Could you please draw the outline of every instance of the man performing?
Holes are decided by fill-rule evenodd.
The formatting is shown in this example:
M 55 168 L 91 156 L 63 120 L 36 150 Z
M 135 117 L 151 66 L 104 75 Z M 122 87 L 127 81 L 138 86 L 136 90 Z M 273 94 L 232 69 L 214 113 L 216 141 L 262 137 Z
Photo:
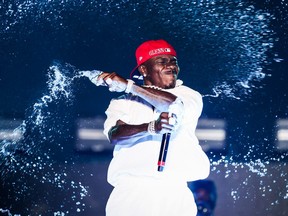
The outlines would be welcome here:
M 183 85 L 182 81 L 177 79 L 179 69 L 176 52 L 172 46 L 163 40 L 153 40 L 145 42 L 138 47 L 136 51 L 137 68 L 130 75 L 144 80 L 143 85 L 137 85 L 131 80 L 127 80 L 114 73 L 102 73 L 97 80 L 98 84 L 108 86 L 110 91 L 124 92 L 127 94 L 112 100 L 106 112 L 107 118 L 104 125 L 104 133 L 115 147 L 112 160 L 108 170 L 108 181 L 114 188 L 109 198 L 106 208 L 106 216 L 194 216 L 198 213 L 192 193 L 187 186 L 187 182 L 205 178 L 209 175 L 210 165 L 208 158 L 201 148 L 195 135 L 195 131 L 198 119 L 202 111 L 202 98 L 199 93 Z M 171 133 L 170 141 L 164 171 L 158 170 L 158 160 L 162 138 L 164 133 Z

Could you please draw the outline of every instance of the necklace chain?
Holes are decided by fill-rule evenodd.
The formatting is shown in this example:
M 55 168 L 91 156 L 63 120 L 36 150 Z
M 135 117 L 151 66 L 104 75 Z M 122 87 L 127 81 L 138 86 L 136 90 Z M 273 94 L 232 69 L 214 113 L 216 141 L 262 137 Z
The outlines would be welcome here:
M 164 89 L 153 85 L 142 85 L 142 87 L 150 88 L 158 90 L 162 90 Z
M 142 87 L 150 88 L 158 90 L 165 90 L 162 88 L 158 87 L 154 85 L 142 85 Z M 176 86 L 174 87 L 178 87 L 182 85 L 183 83 L 183 81 L 179 79 L 177 79 L 176 82 Z

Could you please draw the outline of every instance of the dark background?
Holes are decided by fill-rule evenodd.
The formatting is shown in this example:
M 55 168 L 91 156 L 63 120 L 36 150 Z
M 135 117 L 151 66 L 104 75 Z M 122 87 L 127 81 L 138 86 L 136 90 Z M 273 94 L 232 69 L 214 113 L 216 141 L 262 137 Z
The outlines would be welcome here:
M 225 85 L 220 96 L 205 96 L 202 118 L 220 118 L 226 121 L 227 128 L 226 147 L 220 154 L 237 162 L 254 161 L 258 159 L 265 161 L 274 161 L 280 159 L 285 165 L 287 158 L 286 152 L 278 152 L 275 147 L 276 141 L 277 119 L 287 118 L 288 105 L 287 100 L 287 30 L 288 26 L 287 1 L 258 0 L 236 1 L 137 1 L 38 1 L 0 1 L 1 20 L 0 39 L 0 119 L 21 119 L 27 123 L 25 141 L 12 149 L 20 164 L 31 163 L 31 155 L 42 155 L 45 151 L 50 158 L 47 163 L 53 166 L 58 163 L 68 163 L 77 166 L 73 172 L 81 172 L 80 164 L 95 160 L 108 161 L 112 155 L 87 155 L 75 154 L 74 147 L 75 140 L 76 120 L 80 118 L 103 116 L 111 98 L 120 94 L 111 93 L 102 87 L 96 87 L 86 78 L 76 79 L 69 88 L 74 96 L 67 98 L 60 96 L 42 110 L 47 118 L 40 127 L 36 126 L 33 118 L 34 112 L 33 105 L 49 92 L 47 83 L 50 65 L 55 65 L 55 60 L 63 66 L 63 71 L 71 78 L 76 70 L 90 70 L 95 69 L 116 72 L 127 78 L 136 64 L 134 54 L 136 47 L 145 40 L 164 38 L 177 49 L 181 71 L 179 78 L 187 85 L 206 95 L 215 95 L 213 89 Z M 11 170 L 11 163 L 2 163 L 1 174 L 4 208 L 21 209 L 22 201 L 10 204 L 15 197 L 27 197 L 22 194 L 12 194 L 9 187 L 14 187 L 4 182 L 15 182 L 21 169 L 13 166 L 16 171 L 12 176 L 11 171 L 3 172 L 6 168 Z M 258 68 L 262 68 L 263 78 L 252 76 Z M 207 152 L 212 160 L 219 157 L 219 152 Z M 249 87 L 242 87 L 238 82 L 246 82 Z M 256 19 L 264 13 L 264 20 Z M 7 157 L 1 156 L 2 161 L 7 162 Z M 28 173 L 26 178 L 32 178 Z
M 242 1 L 244 6 L 226 1 L 201 1 L 218 3 L 208 7 L 198 1 L 187 2 L 143 1 L 96 2 L 72 1 L 64 3 L 57 1 L 48 2 L 20 1 L 9 2 L 4 0 L 1 5 L 0 86 L 0 117 L 5 118 L 24 118 L 32 114 L 26 111 L 40 98 L 47 93 L 47 71 L 55 60 L 70 64 L 79 70 L 88 70 L 95 69 L 107 71 L 115 71 L 124 77 L 128 77 L 130 72 L 135 65 L 134 54 L 136 47 L 145 40 L 163 38 L 173 44 L 178 52 L 179 62 L 181 68 L 180 79 L 184 80 L 185 84 L 199 91 L 204 95 L 213 95 L 213 88 L 226 84 L 233 94 L 222 92 L 219 97 L 204 97 L 203 117 L 212 118 L 224 118 L 227 122 L 229 151 L 239 158 L 242 152 L 246 155 L 246 144 L 261 145 L 253 153 L 265 158 L 275 144 L 276 119 L 287 117 L 287 75 L 286 71 L 287 63 L 287 3 L 283 1 Z M 76 81 L 71 88 L 75 96 L 70 114 L 75 117 L 85 117 L 103 115 L 110 98 L 117 96 L 117 93 L 109 93 L 106 89 L 98 88 L 84 78 Z M 262 68 L 263 78 L 249 78 L 258 68 Z M 254 18 L 260 14 L 269 14 L 262 24 Z M 249 89 L 238 85 L 239 81 L 248 82 Z M 271 43 L 273 47 L 265 49 L 264 43 Z M 250 23 L 251 27 L 243 27 L 245 23 Z M 245 15 L 251 18 L 240 18 Z

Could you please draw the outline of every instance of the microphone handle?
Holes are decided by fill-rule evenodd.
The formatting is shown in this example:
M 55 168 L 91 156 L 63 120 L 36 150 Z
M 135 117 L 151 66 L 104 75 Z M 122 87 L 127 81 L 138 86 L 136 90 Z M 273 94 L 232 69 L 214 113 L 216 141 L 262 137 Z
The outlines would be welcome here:
M 158 171 L 161 172 L 164 170 L 166 159 L 167 154 L 168 150 L 169 143 L 170 139 L 171 133 L 165 133 L 164 135 L 163 133 L 162 139 L 160 151 L 159 155 L 158 164 Z

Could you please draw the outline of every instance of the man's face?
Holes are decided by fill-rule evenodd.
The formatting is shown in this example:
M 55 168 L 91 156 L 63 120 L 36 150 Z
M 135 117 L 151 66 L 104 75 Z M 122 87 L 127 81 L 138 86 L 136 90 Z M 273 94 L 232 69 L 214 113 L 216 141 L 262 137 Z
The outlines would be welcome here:
M 144 81 L 146 85 L 154 85 L 164 89 L 174 88 L 175 86 L 177 77 L 179 72 L 179 68 L 178 64 L 177 59 L 175 56 L 169 55 L 161 55 L 153 57 L 144 63 L 143 66 L 146 68 L 142 71 L 142 75 L 144 75 Z

